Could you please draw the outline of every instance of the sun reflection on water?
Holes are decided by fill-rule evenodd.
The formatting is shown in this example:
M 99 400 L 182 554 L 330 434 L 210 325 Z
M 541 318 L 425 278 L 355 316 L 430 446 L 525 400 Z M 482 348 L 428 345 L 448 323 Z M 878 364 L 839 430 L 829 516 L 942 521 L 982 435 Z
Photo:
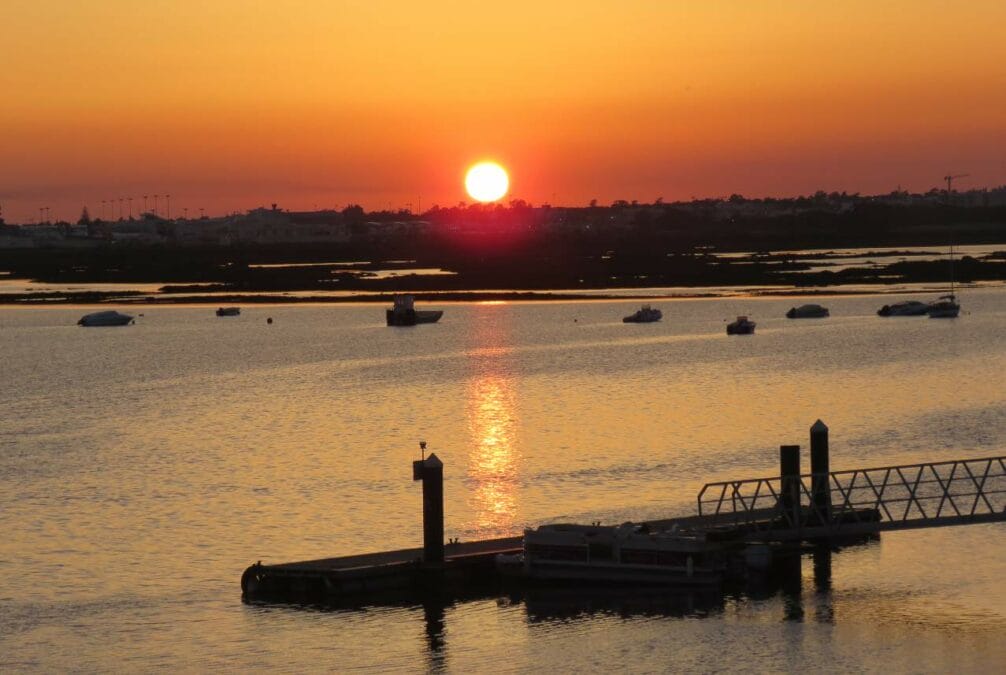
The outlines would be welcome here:
M 467 526 L 483 536 L 510 534 L 514 530 L 518 509 L 517 481 L 520 461 L 520 454 L 515 437 L 517 398 L 516 378 L 511 374 L 506 347 L 506 332 L 497 320 L 497 313 L 490 310 L 475 324 L 482 327 L 473 334 L 478 349 L 473 353 L 475 373 L 466 385 L 466 414 L 470 438 L 468 478 L 474 484 L 470 504 L 474 520 Z

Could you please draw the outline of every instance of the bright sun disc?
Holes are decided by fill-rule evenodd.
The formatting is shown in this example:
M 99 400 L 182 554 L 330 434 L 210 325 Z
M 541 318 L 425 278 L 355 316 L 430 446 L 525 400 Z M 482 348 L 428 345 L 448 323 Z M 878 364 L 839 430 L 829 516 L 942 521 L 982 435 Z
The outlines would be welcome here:
M 493 162 L 482 162 L 472 166 L 468 171 L 465 180 L 465 186 L 468 193 L 472 198 L 480 202 L 493 202 L 503 197 L 507 192 L 509 185 L 508 175 L 501 165 Z

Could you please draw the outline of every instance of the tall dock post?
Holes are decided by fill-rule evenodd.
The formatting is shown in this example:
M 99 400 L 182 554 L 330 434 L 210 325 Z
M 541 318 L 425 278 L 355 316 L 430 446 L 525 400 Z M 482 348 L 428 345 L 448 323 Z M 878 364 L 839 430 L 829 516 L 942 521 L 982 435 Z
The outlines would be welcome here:
M 812 482 L 811 489 L 813 506 L 815 511 L 814 522 L 822 525 L 830 523 L 831 519 L 830 480 L 828 428 L 819 418 L 810 429 L 811 463 Z
M 432 452 L 428 457 L 413 462 L 413 480 L 423 482 L 423 561 L 425 565 L 441 565 L 444 561 L 444 521 L 443 498 L 443 462 Z M 425 442 L 421 442 L 421 447 L 425 452 Z
M 793 527 L 798 529 L 801 525 L 800 465 L 800 445 L 781 445 L 780 450 L 780 474 L 781 478 L 780 493 L 780 505 L 787 517 L 791 518 Z

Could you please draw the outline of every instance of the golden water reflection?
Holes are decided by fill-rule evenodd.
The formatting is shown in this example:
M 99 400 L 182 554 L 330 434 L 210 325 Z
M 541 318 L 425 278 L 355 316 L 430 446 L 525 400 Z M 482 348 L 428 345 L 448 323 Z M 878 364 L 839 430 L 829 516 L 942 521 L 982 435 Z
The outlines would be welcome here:
M 475 484 L 471 503 L 475 521 L 470 525 L 482 535 L 512 533 L 518 510 L 517 484 L 519 452 L 515 446 L 515 378 L 496 374 L 487 374 L 471 379 L 467 389 L 467 416 L 471 442 L 471 451 L 469 455 L 469 477 Z

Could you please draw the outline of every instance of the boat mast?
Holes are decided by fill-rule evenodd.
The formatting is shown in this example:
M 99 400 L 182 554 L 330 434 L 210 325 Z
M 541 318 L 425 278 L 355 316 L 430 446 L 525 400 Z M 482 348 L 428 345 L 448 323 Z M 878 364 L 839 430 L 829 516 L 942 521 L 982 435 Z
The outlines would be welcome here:
M 954 275 L 954 249 L 953 226 L 953 221 L 949 222 L 950 254 L 950 295 L 954 297 L 954 286 L 955 282 Z M 944 178 L 947 184 L 947 199 L 948 213 L 952 219 L 952 213 L 949 213 L 952 202 L 952 183 L 954 179 L 967 177 L 971 174 L 952 174 L 948 173 Z

